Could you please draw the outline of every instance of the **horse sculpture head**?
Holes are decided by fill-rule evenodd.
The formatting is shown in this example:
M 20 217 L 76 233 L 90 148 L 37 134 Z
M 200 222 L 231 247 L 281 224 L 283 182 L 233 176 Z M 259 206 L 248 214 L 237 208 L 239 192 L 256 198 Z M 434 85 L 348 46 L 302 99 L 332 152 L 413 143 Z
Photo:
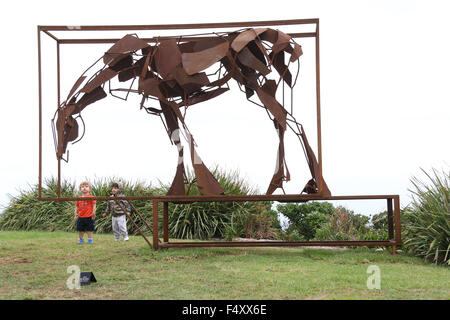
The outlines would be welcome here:
M 303 49 L 288 35 L 278 30 L 267 28 L 251 28 L 237 31 L 211 34 L 211 36 L 188 40 L 181 37 L 156 38 L 152 44 L 134 35 L 127 35 L 115 43 L 97 62 L 102 60 L 103 66 L 89 78 L 85 75 L 92 66 L 76 81 L 67 98 L 56 111 L 56 157 L 62 159 L 67 150 L 68 143 L 79 139 L 79 127 L 77 119 L 85 107 L 108 96 L 104 89 L 105 83 L 116 77 L 119 82 L 132 82 L 128 89 L 114 89 L 138 94 L 142 96 L 141 105 L 148 113 L 160 116 L 164 121 L 168 135 L 178 149 L 179 159 L 175 176 L 168 193 L 170 195 L 185 195 L 184 181 L 185 173 L 180 132 L 187 138 L 197 185 L 202 194 L 213 195 L 224 194 L 222 188 L 201 160 L 195 149 L 195 143 L 187 126 L 181 109 L 216 97 L 229 90 L 228 81 L 234 79 L 249 100 L 255 93 L 261 103 L 256 103 L 268 110 L 269 117 L 273 120 L 279 139 L 277 167 L 266 193 L 271 194 L 278 188 L 282 188 L 283 182 L 290 179 L 284 156 L 284 133 L 289 126 L 298 137 L 303 147 L 312 177 L 301 192 L 317 193 L 319 188 L 317 183 L 320 179 L 325 194 L 330 194 L 325 182 L 319 178 L 317 160 L 306 138 L 303 128 L 287 110 L 275 99 L 278 86 L 281 80 L 292 89 L 295 84 L 289 65 L 298 62 Z M 144 106 L 147 99 L 153 99 L 159 102 L 158 108 Z M 206 70 L 217 65 L 217 72 L 207 75 Z M 273 68 L 277 73 L 277 80 L 270 79 L 268 75 L 274 75 Z M 133 87 L 137 78 L 137 86 Z

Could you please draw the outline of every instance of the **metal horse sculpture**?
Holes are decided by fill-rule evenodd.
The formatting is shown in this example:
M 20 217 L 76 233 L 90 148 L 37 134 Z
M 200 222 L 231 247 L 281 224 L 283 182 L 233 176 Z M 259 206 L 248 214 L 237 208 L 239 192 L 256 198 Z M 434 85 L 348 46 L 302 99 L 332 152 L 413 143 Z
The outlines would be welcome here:
M 251 28 L 237 31 L 211 34 L 207 37 L 200 37 L 196 39 L 179 37 L 156 38 L 153 45 L 135 35 L 127 35 L 115 43 L 94 65 L 87 69 L 74 85 L 66 99 L 58 108 L 52 120 L 57 158 L 67 161 L 63 157 L 67 149 L 68 142 L 77 143 L 84 135 L 84 131 L 80 139 L 77 118 L 81 118 L 81 111 L 87 106 L 107 96 L 104 87 L 108 81 L 110 94 L 114 96 L 116 92 L 136 93 L 142 96 L 140 107 L 149 113 L 160 117 L 172 142 L 177 146 L 179 159 L 174 179 L 167 195 L 186 195 L 184 184 L 186 178 L 180 133 L 185 137 L 189 145 L 192 163 L 199 191 L 205 195 L 217 195 L 224 194 L 223 189 L 195 152 L 195 142 L 185 122 L 185 112 L 189 106 L 214 98 L 229 90 L 228 81 L 234 78 L 245 93 L 248 100 L 264 108 L 273 122 L 279 138 L 277 168 L 270 182 L 266 194 L 271 194 L 279 188 L 283 189 L 283 182 L 291 179 L 285 162 L 284 141 L 284 133 L 288 127 L 297 135 L 304 151 L 311 174 L 311 178 L 300 193 L 318 193 L 321 184 L 322 195 L 331 195 L 324 180 L 320 178 L 318 163 L 305 135 L 303 128 L 288 110 L 276 100 L 277 88 L 282 80 L 292 90 L 296 81 L 289 69 L 291 63 L 297 62 L 299 72 L 299 58 L 302 54 L 302 48 L 288 35 L 278 30 L 267 28 Z M 132 80 L 130 87 L 123 89 L 111 89 L 110 80 L 117 76 L 120 83 Z M 86 72 L 97 64 L 102 59 L 104 65 L 87 80 Z M 158 100 L 160 108 L 144 106 L 148 99 Z M 272 67 L 278 72 L 277 81 L 266 77 L 270 74 L 274 74 Z M 249 100 L 255 93 L 262 104 Z M 208 74 L 204 71 L 219 66 L 214 73 Z M 132 87 L 137 77 L 137 89 Z

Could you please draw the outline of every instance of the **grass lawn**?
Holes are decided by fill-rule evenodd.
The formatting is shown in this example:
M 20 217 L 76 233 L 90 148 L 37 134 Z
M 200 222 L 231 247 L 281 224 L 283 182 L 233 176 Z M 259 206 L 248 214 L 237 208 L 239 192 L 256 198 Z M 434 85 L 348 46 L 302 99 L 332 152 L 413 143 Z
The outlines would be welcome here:
M 112 235 L 94 234 L 94 245 L 77 245 L 77 233 L 55 232 L 24 232 L 0 231 L 0 299 L 209 299 L 379 299 L 450 299 L 450 267 L 436 266 L 403 253 L 393 256 L 388 252 L 376 252 L 372 249 L 364 248 L 345 250 L 334 250 L 295 248 L 199 248 L 171 249 L 158 252 L 152 251 L 140 236 L 131 236 L 128 242 L 114 242 Z M 66 281 L 70 275 L 66 269 L 72 265 L 78 265 L 82 271 L 92 271 L 99 282 L 73 290 L 67 288 Z M 371 265 L 377 265 L 381 272 L 381 289 L 368 290 L 366 283 L 369 276 L 366 269 Z

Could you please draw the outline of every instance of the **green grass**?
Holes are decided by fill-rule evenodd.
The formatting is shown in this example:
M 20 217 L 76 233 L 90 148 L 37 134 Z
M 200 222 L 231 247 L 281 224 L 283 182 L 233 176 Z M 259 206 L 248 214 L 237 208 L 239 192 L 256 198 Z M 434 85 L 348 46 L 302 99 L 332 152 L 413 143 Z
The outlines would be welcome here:
M 363 248 L 340 251 L 332 250 L 297 248 L 199 248 L 171 249 L 158 252 L 152 251 L 140 236 L 131 236 L 129 242 L 114 242 L 112 235 L 94 234 L 94 245 L 77 245 L 77 233 L 53 232 L 1 231 L 0 236 L 0 299 L 216 299 L 435 299 L 450 299 L 450 268 L 441 265 L 436 266 L 421 259 L 401 253 L 394 257 L 388 251 L 376 252 L 372 249 Z M 67 268 L 71 265 L 79 265 L 82 271 L 92 271 L 99 282 L 73 290 L 66 288 Z M 369 290 L 366 285 L 368 265 L 378 265 L 381 271 L 381 290 Z

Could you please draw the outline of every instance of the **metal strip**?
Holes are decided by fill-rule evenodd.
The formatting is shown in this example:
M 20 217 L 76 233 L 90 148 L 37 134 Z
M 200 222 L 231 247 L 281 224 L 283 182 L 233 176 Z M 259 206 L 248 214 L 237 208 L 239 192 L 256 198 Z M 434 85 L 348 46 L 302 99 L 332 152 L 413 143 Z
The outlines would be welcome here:
M 255 21 L 247 22 L 235 22 L 213 23 L 185 24 L 172 24 L 150 25 L 113 25 L 107 26 L 103 25 L 97 26 L 41 26 L 41 30 L 52 31 L 111 31 L 134 30 L 158 30 L 181 29 L 191 29 L 214 28 L 242 27 L 265 26 L 270 26 L 310 24 L 317 24 L 319 21 L 318 17 L 313 19 L 304 19 L 282 20 Z
M 391 246 L 395 245 L 395 241 L 381 240 L 376 241 L 308 241 L 302 241 L 304 242 L 296 241 L 292 242 L 286 241 L 237 241 L 227 242 L 223 241 L 209 242 L 202 241 L 196 242 L 163 242 L 158 247 L 165 248 L 205 247 L 287 247 L 310 246 Z
M 216 202 L 239 201 L 267 201 L 290 202 L 303 202 L 313 200 L 319 201 L 320 200 L 373 200 L 393 198 L 394 200 L 400 196 L 396 195 L 367 195 L 345 196 L 329 196 L 325 197 L 318 194 L 280 194 L 278 195 L 238 195 L 200 196 L 133 196 L 117 197 L 118 200 L 155 200 L 163 202 L 177 202 L 182 203 L 203 202 Z M 80 201 L 85 199 L 81 197 L 64 197 L 60 198 L 41 198 L 42 201 Z M 92 200 L 105 201 L 110 199 L 110 197 L 103 197 L 92 197 Z
M 58 39 L 59 43 L 64 44 L 97 44 L 114 43 L 120 40 L 120 38 L 110 38 L 112 39 L 104 38 L 99 39 Z M 316 37 L 316 32 L 309 32 L 307 33 L 289 33 L 288 35 L 294 38 L 303 38 Z M 165 40 L 172 39 L 176 36 L 170 37 L 169 36 L 165 37 L 141 38 L 141 39 L 150 43 L 154 43 L 159 42 Z M 217 39 L 212 37 L 202 37 L 200 36 L 198 37 L 187 36 L 182 38 L 183 41 L 198 41 L 212 39 Z M 177 35 L 176 38 L 181 38 Z

